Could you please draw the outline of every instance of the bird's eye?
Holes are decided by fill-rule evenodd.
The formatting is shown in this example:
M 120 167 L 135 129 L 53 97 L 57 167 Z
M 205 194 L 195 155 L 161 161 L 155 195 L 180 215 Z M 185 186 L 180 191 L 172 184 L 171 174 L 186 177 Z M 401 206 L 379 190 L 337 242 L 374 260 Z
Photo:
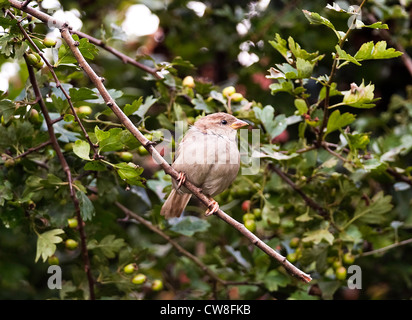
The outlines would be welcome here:
M 227 123 L 227 121 L 225 120 L 223 120 L 222 119 L 221 124 L 226 125 Z

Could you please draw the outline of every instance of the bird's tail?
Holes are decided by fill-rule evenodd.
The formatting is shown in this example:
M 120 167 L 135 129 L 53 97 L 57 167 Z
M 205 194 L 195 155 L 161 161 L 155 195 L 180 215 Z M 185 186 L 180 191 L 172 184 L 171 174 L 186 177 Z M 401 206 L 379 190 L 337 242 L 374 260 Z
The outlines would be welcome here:
M 168 219 L 174 217 L 178 217 L 180 216 L 187 205 L 191 197 L 191 194 L 185 193 L 180 194 L 175 190 L 177 189 L 172 189 L 172 191 L 163 205 L 161 209 L 161 215 L 164 215 L 166 219 Z

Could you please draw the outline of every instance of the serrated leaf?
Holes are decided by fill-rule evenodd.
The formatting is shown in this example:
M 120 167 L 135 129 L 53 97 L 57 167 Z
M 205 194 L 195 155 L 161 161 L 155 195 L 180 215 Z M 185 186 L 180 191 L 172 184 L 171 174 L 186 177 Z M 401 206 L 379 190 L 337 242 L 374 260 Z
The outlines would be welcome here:
M 361 65 L 357 60 L 356 58 L 347 53 L 338 45 L 336 45 L 335 48 L 337 53 L 339 57 L 338 59 L 341 60 L 345 60 L 355 64 L 359 66 L 361 66 Z
M 325 56 L 323 55 L 319 55 L 319 53 L 318 52 L 310 53 L 303 49 L 301 47 L 292 37 L 288 37 L 288 45 L 291 52 L 295 58 L 301 58 L 301 59 L 309 61 L 313 63 L 320 60 Z
M 179 219 L 173 218 L 175 219 L 170 219 L 169 221 L 172 225 L 173 226 L 169 229 L 177 233 L 187 236 L 192 236 L 197 232 L 203 232 L 207 230 L 210 226 L 209 222 L 205 220 L 198 218 L 194 216 L 189 216 Z
M 214 109 L 205 102 L 203 98 L 200 94 L 196 94 L 196 98 L 192 99 L 192 101 L 191 101 L 194 105 L 194 109 L 197 110 L 205 111 L 207 113 L 213 113 L 214 111 Z
M 325 229 L 322 229 L 318 230 L 311 231 L 304 233 L 304 238 L 301 240 L 304 242 L 313 242 L 314 244 L 318 244 L 322 241 L 324 240 L 325 241 L 331 245 L 333 244 L 334 237 L 332 233 Z
M 142 180 L 141 175 L 144 169 L 132 163 L 127 163 L 123 162 L 121 163 L 115 164 L 114 167 L 116 170 L 121 179 L 125 180 L 128 184 L 135 185 L 143 186 L 141 182 Z
M 133 101 L 133 103 L 131 104 L 126 104 L 124 108 L 124 112 L 127 116 L 131 115 L 137 111 L 142 104 L 143 101 L 143 97 L 141 97 L 137 100 Z
M 70 88 L 69 90 L 69 94 L 72 101 L 72 102 L 83 101 L 93 99 L 97 99 L 97 96 L 94 91 L 88 88 L 83 87 L 81 88 Z
M 76 193 L 79 202 L 81 215 L 84 221 L 91 220 L 92 218 L 95 214 L 95 209 L 93 204 L 91 201 L 84 192 L 77 190 Z
M 337 130 L 350 124 L 355 120 L 355 116 L 353 114 L 349 113 L 345 113 L 341 115 L 340 111 L 339 110 L 335 110 L 330 116 L 328 120 L 326 134 L 325 132 L 325 136 L 330 133 Z
M 281 273 L 275 269 L 273 269 L 266 274 L 263 281 L 266 288 L 270 291 L 274 291 L 278 290 L 279 287 L 283 287 L 287 286 L 290 282 L 291 281 L 289 277 Z
M 253 109 L 255 113 L 256 118 L 260 120 L 266 131 L 269 135 L 272 140 L 274 138 L 283 132 L 287 127 L 286 116 L 282 114 L 275 117 L 274 119 L 274 109 L 271 105 L 267 105 L 262 109 L 255 107 Z
M 103 238 L 100 242 L 94 239 L 90 241 L 87 245 L 87 249 L 89 250 L 93 250 L 98 249 L 103 253 L 105 257 L 111 259 L 115 258 L 117 253 L 119 253 L 121 249 L 125 246 L 126 246 L 124 239 L 114 237 L 116 236 L 114 235 L 107 235 L 107 236 Z
M 272 46 L 275 49 L 289 62 L 291 62 L 291 61 L 288 56 L 288 49 L 286 45 L 287 45 L 287 41 L 281 38 L 281 37 L 277 32 L 274 40 L 268 41 Z
M 77 140 L 74 145 L 73 147 L 73 151 L 76 155 L 82 159 L 90 161 L 91 160 L 92 160 L 89 155 L 90 153 L 90 145 L 88 142 L 81 140 Z
M 107 139 L 110 135 L 110 133 L 111 132 L 102 130 L 97 126 L 96 125 L 94 130 L 95 136 L 98 142 L 103 141 L 101 140 Z
M 392 48 L 387 49 L 387 45 L 386 41 L 380 41 L 375 44 L 371 40 L 370 42 L 364 43 L 355 55 L 354 58 L 359 61 L 367 60 L 382 59 L 386 59 L 395 58 L 401 56 L 403 53 Z
M 154 98 L 153 96 L 147 96 L 145 99 L 144 103 L 139 107 L 137 111 L 132 114 L 138 115 L 140 118 L 144 118 L 145 115 L 151 106 L 159 100 L 158 98 Z
M 10 100 L 5 99 L 0 101 L 0 115 L 4 116 L 3 117 L 5 122 L 8 122 L 12 117 L 13 116 L 16 109 L 16 107 L 14 103 Z
M 41 256 L 44 262 L 51 256 L 55 253 L 56 249 L 56 245 L 54 245 L 63 241 L 62 237 L 57 236 L 64 233 L 64 230 L 60 229 L 54 229 L 45 232 L 41 234 L 38 234 L 37 246 L 35 262 L 37 262 Z
M 298 77 L 301 78 L 308 78 L 312 75 L 315 64 L 316 63 L 310 62 L 312 61 L 305 60 L 301 58 L 297 58 L 296 63 L 296 68 L 298 72 Z

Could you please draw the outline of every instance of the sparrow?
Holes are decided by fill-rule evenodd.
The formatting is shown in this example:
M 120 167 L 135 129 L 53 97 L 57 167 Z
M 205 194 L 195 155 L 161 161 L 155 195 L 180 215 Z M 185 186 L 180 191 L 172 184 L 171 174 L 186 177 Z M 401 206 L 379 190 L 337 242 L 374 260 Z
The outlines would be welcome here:
M 197 120 L 184 136 L 178 146 L 172 166 L 179 174 L 178 179 L 172 179 L 173 189 L 161 209 L 161 214 L 167 219 L 180 216 L 187 205 L 192 195 L 190 191 L 183 186 L 186 179 L 193 183 L 196 187 L 200 188 L 205 195 L 209 197 L 212 202 L 211 206 L 206 212 L 206 216 L 218 212 L 219 204 L 211 198 L 226 190 L 237 176 L 240 166 L 240 156 L 237 143 L 237 129 L 249 124 L 229 114 L 221 112 L 205 116 Z

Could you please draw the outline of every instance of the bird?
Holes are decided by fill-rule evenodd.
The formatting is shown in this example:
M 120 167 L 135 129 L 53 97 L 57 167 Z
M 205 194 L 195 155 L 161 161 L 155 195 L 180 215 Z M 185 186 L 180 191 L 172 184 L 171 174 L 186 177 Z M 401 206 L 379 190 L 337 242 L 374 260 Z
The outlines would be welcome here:
M 192 195 L 190 191 L 183 185 L 186 179 L 202 190 L 205 195 L 209 197 L 211 201 L 211 205 L 205 213 L 207 216 L 216 213 L 219 209 L 219 204 L 212 198 L 221 193 L 229 187 L 235 179 L 238 173 L 240 166 L 240 155 L 237 144 L 237 129 L 248 125 L 248 123 L 238 119 L 233 115 L 222 112 L 218 112 L 203 117 L 197 120 L 186 133 L 177 148 L 172 166 L 178 173 L 177 179 L 172 179 L 172 191 L 164 203 L 161 209 L 161 214 L 167 219 L 180 216 L 186 207 Z

